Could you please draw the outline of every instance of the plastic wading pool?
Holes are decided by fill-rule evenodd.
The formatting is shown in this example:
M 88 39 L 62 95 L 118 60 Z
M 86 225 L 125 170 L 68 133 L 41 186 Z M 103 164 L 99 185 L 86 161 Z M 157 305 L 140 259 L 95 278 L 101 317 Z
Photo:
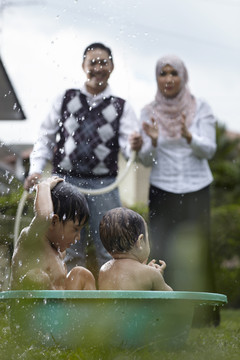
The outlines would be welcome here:
M 186 342 L 190 329 L 195 305 L 204 305 L 221 306 L 227 302 L 227 297 L 221 294 L 197 292 L 127 291 L 62 291 L 46 290 L 20 291 L 6 291 L 0 293 L 0 301 L 6 302 L 12 333 L 19 342 L 28 345 L 32 344 L 49 347 L 54 346 L 72 349 L 80 347 L 93 347 L 106 346 L 120 348 L 138 348 L 142 347 L 151 348 L 179 348 Z

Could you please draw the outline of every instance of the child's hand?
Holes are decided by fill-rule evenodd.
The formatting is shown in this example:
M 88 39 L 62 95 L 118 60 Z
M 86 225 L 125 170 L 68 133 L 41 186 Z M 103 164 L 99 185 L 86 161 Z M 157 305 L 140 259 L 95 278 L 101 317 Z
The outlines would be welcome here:
M 64 179 L 57 176 L 52 176 L 54 177 L 50 178 L 50 188 L 51 190 L 60 182 L 64 181 Z
M 159 260 L 160 265 L 156 263 L 156 260 L 155 259 L 151 260 L 148 264 L 148 266 L 150 266 L 154 267 L 160 271 L 163 276 L 164 271 L 166 267 L 166 263 L 162 260 Z
M 64 181 L 64 179 L 57 176 L 52 176 L 54 177 L 50 177 L 46 179 L 41 182 L 43 184 L 49 185 L 51 191 L 57 184 L 58 183 Z

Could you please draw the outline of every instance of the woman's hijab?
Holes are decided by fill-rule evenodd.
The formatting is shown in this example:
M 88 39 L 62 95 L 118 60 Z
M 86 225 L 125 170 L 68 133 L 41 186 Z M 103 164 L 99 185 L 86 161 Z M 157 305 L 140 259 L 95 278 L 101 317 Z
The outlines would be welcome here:
M 154 101 L 147 105 L 145 108 L 148 112 L 151 118 L 153 118 L 159 123 L 159 132 L 163 137 L 172 138 L 181 138 L 181 124 L 182 114 L 184 114 L 186 119 L 186 126 L 189 127 L 192 123 L 196 110 L 196 101 L 194 97 L 190 92 L 188 86 L 188 73 L 183 61 L 174 55 L 168 55 L 158 59 L 156 66 L 156 78 L 158 77 L 162 70 L 166 65 L 170 65 L 177 71 L 181 81 L 180 91 L 174 98 L 166 98 L 158 88 Z

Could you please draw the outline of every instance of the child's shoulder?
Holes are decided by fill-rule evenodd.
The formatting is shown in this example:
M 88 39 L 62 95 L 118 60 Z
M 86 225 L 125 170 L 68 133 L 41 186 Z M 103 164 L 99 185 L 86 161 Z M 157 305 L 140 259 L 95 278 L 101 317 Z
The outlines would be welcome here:
M 141 264 L 142 269 L 150 274 L 152 274 L 152 276 L 158 276 L 156 275 L 160 273 L 158 269 L 154 267 L 149 265 L 150 264 Z
M 15 246 L 18 245 L 24 241 L 28 235 L 30 226 L 26 226 L 28 227 L 23 228 L 20 233 L 18 237 L 17 242 L 15 245 Z
M 44 236 L 49 228 L 51 221 L 50 217 L 48 218 L 41 216 L 35 215 L 31 222 L 27 228 L 25 228 L 25 236 L 28 237 L 33 237 L 37 239 L 38 237 L 38 239 Z
M 161 273 L 158 269 L 152 266 L 150 266 L 146 264 L 141 264 L 141 273 L 145 275 L 145 277 L 147 277 L 153 282 L 160 282 L 164 281 L 163 275 Z
M 168 285 L 165 282 L 163 275 L 158 267 L 157 267 L 146 265 L 147 268 L 145 272 L 149 278 L 152 282 L 152 286 L 153 286 L 152 290 L 167 291 L 172 291 L 172 288 Z
M 113 259 L 112 259 L 108 261 L 101 266 L 100 271 L 100 272 L 104 272 L 108 270 L 110 270 L 113 265 L 114 261 Z
M 45 238 L 46 231 L 48 227 L 43 225 L 42 227 L 41 225 L 36 217 L 34 217 L 29 225 L 21 230 L 20 234 L 17 240 L 16 247 L 22 247 L 26 248 L 31 245 L 32 245 L 37 242 L 39 245 L 39 241 L 40 241 Z

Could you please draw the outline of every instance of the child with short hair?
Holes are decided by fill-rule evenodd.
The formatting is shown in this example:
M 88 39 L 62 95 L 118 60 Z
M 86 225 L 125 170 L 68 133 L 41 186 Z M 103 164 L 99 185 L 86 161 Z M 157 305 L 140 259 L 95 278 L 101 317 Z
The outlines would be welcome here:
M 163 273 L 166 266 L 165 261 L 159 261 L 160 265 L 154 260 L 147 264 L 147 261 L 150 251 L 147 226 L 142 216 L 130 209 L 120 207 L 108 211 L 103 217 L 100 223 L 100 237 L 104 246 L 113 258 L 101 267 L 99 275 L 99 290 L 153 290 L 170 291 L 173 289 L 166 284 L 163 277 Z
M 39 183 L 36 187 L 36 193 L 34 205 L 34 209 L 35 215 L 29 226 L 23 229 L 17 241 L 12 260 L 12 268 L 10 285 L 12 290 L 18 290 L 22 289 L 31 290 L 92 290 L 96 289 L 94 277 L 90 271 L 82 267 L 78 266 L 74 268 L 67 274 L 67 269 L 63 259 L 63 254 L 68 247 L 76 241 L 80 239 L 80 232 L 83 227 L 88 221 L 89 213 L 88 206 L 85 197 L 80 193 L 76 187 L 66 182 L 61 178 L 54 176 Z

